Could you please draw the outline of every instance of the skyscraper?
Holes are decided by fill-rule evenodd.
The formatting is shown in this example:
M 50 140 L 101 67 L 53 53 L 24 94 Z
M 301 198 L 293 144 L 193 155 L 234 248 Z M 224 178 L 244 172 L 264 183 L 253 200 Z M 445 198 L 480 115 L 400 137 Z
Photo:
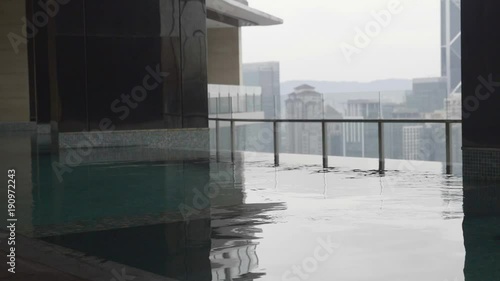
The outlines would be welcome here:
M 346 156 L 362 157 L 378 157 L 378 128 L 376 124 L 351 123 L 345 125 L 344 133 Z M 379 100 L 369 99 L 355 99 L 347 101 L 346 119 L 377 119 L 390 118 L 395 108 L 395 104 Z
M 321 93 L 316 92 L 314 87 L 305 84 L 295 88 L 293 93 L 288 94 L 288 98 L 285 102 L 287 119 L 319 119 L 323 118 L 323 98 Z M 287 125 L 288 147 L 288 152 L 295 153 L 316 154 L 320 154 L 322 150 L 321 143 L 321 128 L 319 124 L 297 123 L 290 123 Z
M 447 94 L 457 93 L 461 92 L 461 31 L 461 0 L 441 0 L 441 75 L 447 79 Z
M 280 67 L 279 62 L 262 62 L 260 63 L 252 63 L 244 64 L 242 68 L 243 72 L 243 85 L 248 86 L 258 86 L 262 88 L 262 108 L 264 112 L 265 118 L 281 118 L 280 82 Z
M 443 109 L 445 104 L 445 100 L 449 92 L 447 92 L 447 77 L 432 77 L 430 78 L 418 78 L 414 79 L 412 84 L 413 90 L 412 94 L 408 95 L 406 101 L 406 106 L 409 108 L 418 110 L 418 112 L 423 113 L 428 113 Z
M 418 126 L 406 126 L 402 128 L 403 144 L 403 159 L 408 160 L 428 160 L 426 159 L 422 159 L 421 151 L 422 147 L 422 142 L 421 144 L 423 134 L 424 126 L 420 125 Z

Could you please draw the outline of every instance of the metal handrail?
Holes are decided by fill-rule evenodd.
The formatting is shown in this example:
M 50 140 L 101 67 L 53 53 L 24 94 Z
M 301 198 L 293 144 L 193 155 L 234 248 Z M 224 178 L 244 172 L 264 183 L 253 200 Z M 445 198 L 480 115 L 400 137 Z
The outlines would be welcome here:
M 209 117 L 208 119 L 212 121 L 220 121 L 229 122 L 233 121 L 238 122 L 265 122 L 272 123 L 270 122 L 287 123 L 291 122 L 306 123 L 323 123 L 321 122 L 334 123 L 336 122 L 341 123 L 399 123 L 439 123 L 443 124 L 448 123 L 462 123 L 462 120 L 456 119 L 263 119 L 241 118 L 229 118 Z
M 323 164 L 323 168 L 328 168 L 327 123 L 371 123 L 378 124 L 379 158 L 379 173 L 385 173 L 384 135 L 384 123 L 415 123 L 420 124 L 424 123 L 445 124 L 446 146 L 446 174 L 452 174 L 452 149 L 451 151 L 452 141 L 451 136 L 452 124 L 462 123 L 462 120 L 456 119 L 262 119 L 240 118 L 217 118 L 209 117 L 209 121 L 216 121 L 216 160 L 220 161 L 219 146 L 219 138 L 220 122 L 230 122 L 231 134 L 231 159 L 234 163 L 235 145 L 235 122 L 244 122 L 273 123 L 274 153 L 274 158 L 275 166 L 279 166 L 279 142 L 278 123 L 321 123 Z

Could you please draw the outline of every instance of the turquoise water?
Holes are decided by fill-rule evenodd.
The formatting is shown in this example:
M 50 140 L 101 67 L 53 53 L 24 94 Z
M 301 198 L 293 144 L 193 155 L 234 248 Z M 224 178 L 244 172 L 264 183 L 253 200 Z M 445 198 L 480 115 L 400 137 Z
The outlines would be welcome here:
M 500 280 L 500 219 L 496 217 L 475 218 L 463 215 L 462 181 L 460 177 L 442 175 L 440 163 L 417 164 L 418 171 L 392 170 L 382 177 L 371 169 L 376 168 L 376 160 L 332 158 L 330 162 L 339 167 L 324 171 L 318 164 L 317 157 L 286 155 L 282 157 L 283 164 L 278 168 L 271 166 L 270 155 L 249 153 L 242 156 L 245 160 L 236 164 L 216 163 L 213 158 L 188 155 L 183 161 L 178 152 L 165 152 L 155 148 L 97 149 L 60 177 L 53 168 L 54 163 L 65 164 L 65 153 L 55 154 L 40 139 L 22 135 L 1 136 L 2 168 L 16 167 L 18 177 L 18 206 L 19 230 L 22 234 L 177 280 L 451 280 Z M 387 165 L 398 167 L 396 162 Z

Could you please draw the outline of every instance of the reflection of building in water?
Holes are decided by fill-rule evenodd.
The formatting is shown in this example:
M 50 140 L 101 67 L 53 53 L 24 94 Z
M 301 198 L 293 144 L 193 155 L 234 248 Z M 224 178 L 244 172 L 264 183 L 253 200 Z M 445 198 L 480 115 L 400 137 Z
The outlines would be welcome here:
M 441 187 L 441 197 L 443 201 L 443 205 L 447 207 L 442 211 L 442 216 L 444 220 L 456 219 L 463 219 L 463 186 L 461 178 L 457 177 L 447 178 L 444 183 L 446 187 Z
M 212 280 L 233 280 L 238 277 L 249 273 L 258 268 L 258 257 L 256 252 L 257 244 L 252 244 L 244 246 L 236 246 L 214 250 L 213 249 L 210 255 L 210 260 L 212 263 Z
M 244 187 L 244 172 L 241 164 L 200 162 L 196 163 L 164 160 L 149 164 L 137 165 L 136 161 L 111 162 L 106 164 L 89 162 L 77 167 L 65 177 L 65 181 L 54 186 L 49 172 L 46 178 L 32 179 L 37 183 L 38 195 L 34 200 L 33 218 L 34 228 L 43 240 L 94 256 L 180 280 L 219 280 L 223 277 L 227 280 L 238 280 L 238 276 L 245 275 L 245 280 L 252 280 L 266 273 L 251 273 L 258 268 L 255 233 L 263 232 L 258 226 L 267 221 L 271 222 L 272 218 L 264 215 L 268 212 L 285 208 L 279 203 L 245 204 Z M 138 149 L 135 161 L 148 154 Z M 133 181 L 137 175 L 146 175 L 139 181 Z M 49 226 L 57 226 L 50 235 Z
M 212 273 L 212 280 L 241 280 L 252 281 L 266 274 L 259 269 L 259 260 L 257 252 L 258 243 L 256 239 L 255 233 L 261 233 L 262 229 L 258 226 L 267 221 L 271 223 L 273 218 L 265 214 L 271 211 L 282 210 L 285 208 L 281 203 L 262 203 L 260 204 L 250 204 L 238 205 L 227 207 L 220 207 L 212 206 L 213 211 L 212 218 L 211 250 L 209 258 L 211 263 Z M 242 275 L 245 279 L 239 279 Z

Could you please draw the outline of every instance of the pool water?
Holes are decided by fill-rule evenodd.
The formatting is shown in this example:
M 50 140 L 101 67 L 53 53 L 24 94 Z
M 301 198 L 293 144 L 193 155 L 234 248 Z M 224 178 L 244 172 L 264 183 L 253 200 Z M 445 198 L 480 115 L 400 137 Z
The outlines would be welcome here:
M 84 159 L 61 177 L 54 169 L 54 163 L 64 163 L 64 158 L 41 145 L 37 137 L 22 135 L 2 136 L 2 159 L 11 159 L 18 172 L 20 190 L 18 201 L 19 230 L 22 234 L 101 258 L 177 280 L 434 280 L 500 280 L 500 219 L 496 217 L 464 217 L 462 183 L 461 177 L 441 175 L 441 168 L 431 163 L 428 170 L 410 171 L 391 170 L 383 177 L 369 168 L 365 159 L 334 159 L 338 167 L 324 170 L 305 155 L 293 156 L 279 167 L 273 167 L 267 154 L 245 153 L 237 164 L 218 163 L 211 157 L 192 157 L 188 160 L 173 159 L 167 153 L 151 160 L 150 155 L 159 155 L 156 148 L 99 149 L 94 151 L 99 157 Z

